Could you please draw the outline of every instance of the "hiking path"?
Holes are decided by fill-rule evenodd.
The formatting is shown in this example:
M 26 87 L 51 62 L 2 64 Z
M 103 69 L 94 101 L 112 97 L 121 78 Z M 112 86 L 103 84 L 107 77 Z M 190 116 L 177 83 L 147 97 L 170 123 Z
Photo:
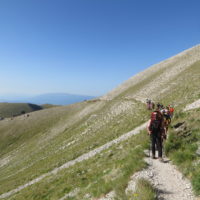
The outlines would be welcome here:
M 148 165 L 148 168 L 143 170 L 136 173 L 132 176 L 130 181 L 126 190 L 129 191 L 134 191 L 136 186 L 137 179 L 142 178 L 149 180 L 156 190 L 157 192 L 157 199 L 160 200 L 197 200 L 193 193 L 192 188 L 190 181 L 183 176 L 181 172 L 178 171 L 176 166 L 172 164 L 168 158 L 164 156 L 164 161 L 162 162 L 157 159 L 154 159 L 147 157 L 145 159 Z

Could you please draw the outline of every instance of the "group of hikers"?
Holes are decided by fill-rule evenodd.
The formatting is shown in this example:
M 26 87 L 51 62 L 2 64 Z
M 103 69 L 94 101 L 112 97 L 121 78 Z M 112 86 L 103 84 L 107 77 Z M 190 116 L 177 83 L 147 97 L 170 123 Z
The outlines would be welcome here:
M 158 157 L 160 161 L 163 161 L 162 155 L 163 151 L 163 141 L 167 139 L 167 136 L 168 128 L 171 122 L 171 120 L 173 117 L 174 111 L 174 107 L 170 105 L 168 106 L 163 106 L 162 104 L 158 103 L 155 109 L 155 111 L 153 107 L 150 109 L 147 107 L 148 110 L 154 110 L 151 114 L 151 116 L 147 126 L 147 130 L 151 140 L 152 158 L 155 159 L 156 159 L 155 152 L 157 146 L 158 153 Z M 151 101 L 150 99 L 150 104 L 156 105 Z

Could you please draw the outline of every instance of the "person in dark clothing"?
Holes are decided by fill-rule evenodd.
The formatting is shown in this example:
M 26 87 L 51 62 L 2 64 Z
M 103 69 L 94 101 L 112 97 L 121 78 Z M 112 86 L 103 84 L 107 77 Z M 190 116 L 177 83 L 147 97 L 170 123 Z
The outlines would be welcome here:
M 158 150 L 158 154 L 159 160 L 163 161 L 162 160 L 162 136 L 164 129 L 164 123 L 163 116 L 159 109 L 159 105 L 156 110 L 151 113 L 151 118 L 148 123 L 147 128 L 148 134 L 149 134 L 151 139 L 152 153 L 152 157 L 153 159 L 157 158 L 155 157 L 156 145 Z
M 152 110 L 154 110 L 155 106 L 154 102 L 151 103 Z
M 150 99 L 146 99 L 147 110 L 148 110 L 152 109 L 150 108 L 151 104 L 151 100 Z

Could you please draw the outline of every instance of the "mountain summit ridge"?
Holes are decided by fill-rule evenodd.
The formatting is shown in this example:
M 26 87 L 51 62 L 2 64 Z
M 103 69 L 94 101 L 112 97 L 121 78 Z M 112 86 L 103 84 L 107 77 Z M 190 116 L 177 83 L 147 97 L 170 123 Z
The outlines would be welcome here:
M 193 47 L 183 51 L 178 54 L 158 63 L 151 66 L 145 70 L 133 76 L 110 92 L 100 98 L 103 99 L 110 99 L 110 100 L 116 97 L 121 93 L 122 93 L 130 87 L 132 87 L 149 78 L 154 73 L 158 73 L 163 70 L 156 79 L 159 83 L 162 79 L 163 81 L 162 77 L 167 76 L 168 73 L 167 81 L 175 76 L 179 73 L 189 67 L 194 63 L 200 60 L 200 44 Z M 140 96 L 142 95 L 140 94 L 136 94 L 139 95 L 139 98 L 135 95 L 131 97 L 133 97 L 140 100 L 144 102 L 146 97 L 147 96 L 151 97 L 151 93 Z M 156 80 L 151 80 L 154 81 Z

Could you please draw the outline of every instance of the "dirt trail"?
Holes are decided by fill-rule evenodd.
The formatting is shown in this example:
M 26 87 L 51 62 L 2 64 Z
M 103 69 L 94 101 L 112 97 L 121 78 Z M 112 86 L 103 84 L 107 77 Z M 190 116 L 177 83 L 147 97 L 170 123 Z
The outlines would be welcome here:
M 137 180 L 143 178 L 150 181 L 151 183 L 157 191 L 157 199 L 160 200 L 197 200 L 192 191 L 192 187 L 190 181 L 183 177 L 183 175 L 177 170 L 176 166 L 172 165 L 169 160 L 169 159 L 165 157 L 163 162 L 161 162 L 157 159 L 152 159 L 148 157 L 144 159 L 148 163 L 148 168 L 138 172 L 133 175 L 130 180 L 126 189 L 126 193 L 128 194 L 129 192 L 134 193 L 136 189 L 136 186 Z M 99 199 L 100 200 L 114 200 L 115 198 L 115 193 L 112 191 L 104 197 Z M 148 156 L 148 151 L 146 153 Z
M 118 143 L 123 141 L 126 140 L 132 136 L 137 134 L 147 126 L 147 122 L 145 122 L 145 123 L 137 127 L 133 130 L 103 145 L 89 152 L 82 155 L 74 160 L 69 161 L 57 168 L 56 168 L 49 172 L 42 175 L 37 178 L 32 180 L 25 184 L 20 186 L 19 187 L 8 192 L 0 195 L 0 199 L 9 197 L 9 196 L 13 195 L 18 192 L 40 181 L 46 177 L 48 176 L 57 174 L 60 170 L 65 169 L 76 164 L 76 163 L 81 162 L 90 158 L 94 156 L 104 150 L 109 148 L 111 146 Z
M 192 191 L 191 183 L 185 178 L 183 176 L 177 169 L 176 166 L 172 165 L 169 160 L 168 158 L 164 158 L 164 162 L 161 162 L 157 159 L 145 158 L 145 160 L 148 164 L 148 168 L 135 174 L 131 177 L 131 180 L 128 185 L 127 190 L 133 191 L 135 190 L 136 182 L 138 178 L 144 178 L 150 181 L 155 188 L 157 189 L 158 193 L 158 199 L 161 200 L 194 200 L 196 199 Z

